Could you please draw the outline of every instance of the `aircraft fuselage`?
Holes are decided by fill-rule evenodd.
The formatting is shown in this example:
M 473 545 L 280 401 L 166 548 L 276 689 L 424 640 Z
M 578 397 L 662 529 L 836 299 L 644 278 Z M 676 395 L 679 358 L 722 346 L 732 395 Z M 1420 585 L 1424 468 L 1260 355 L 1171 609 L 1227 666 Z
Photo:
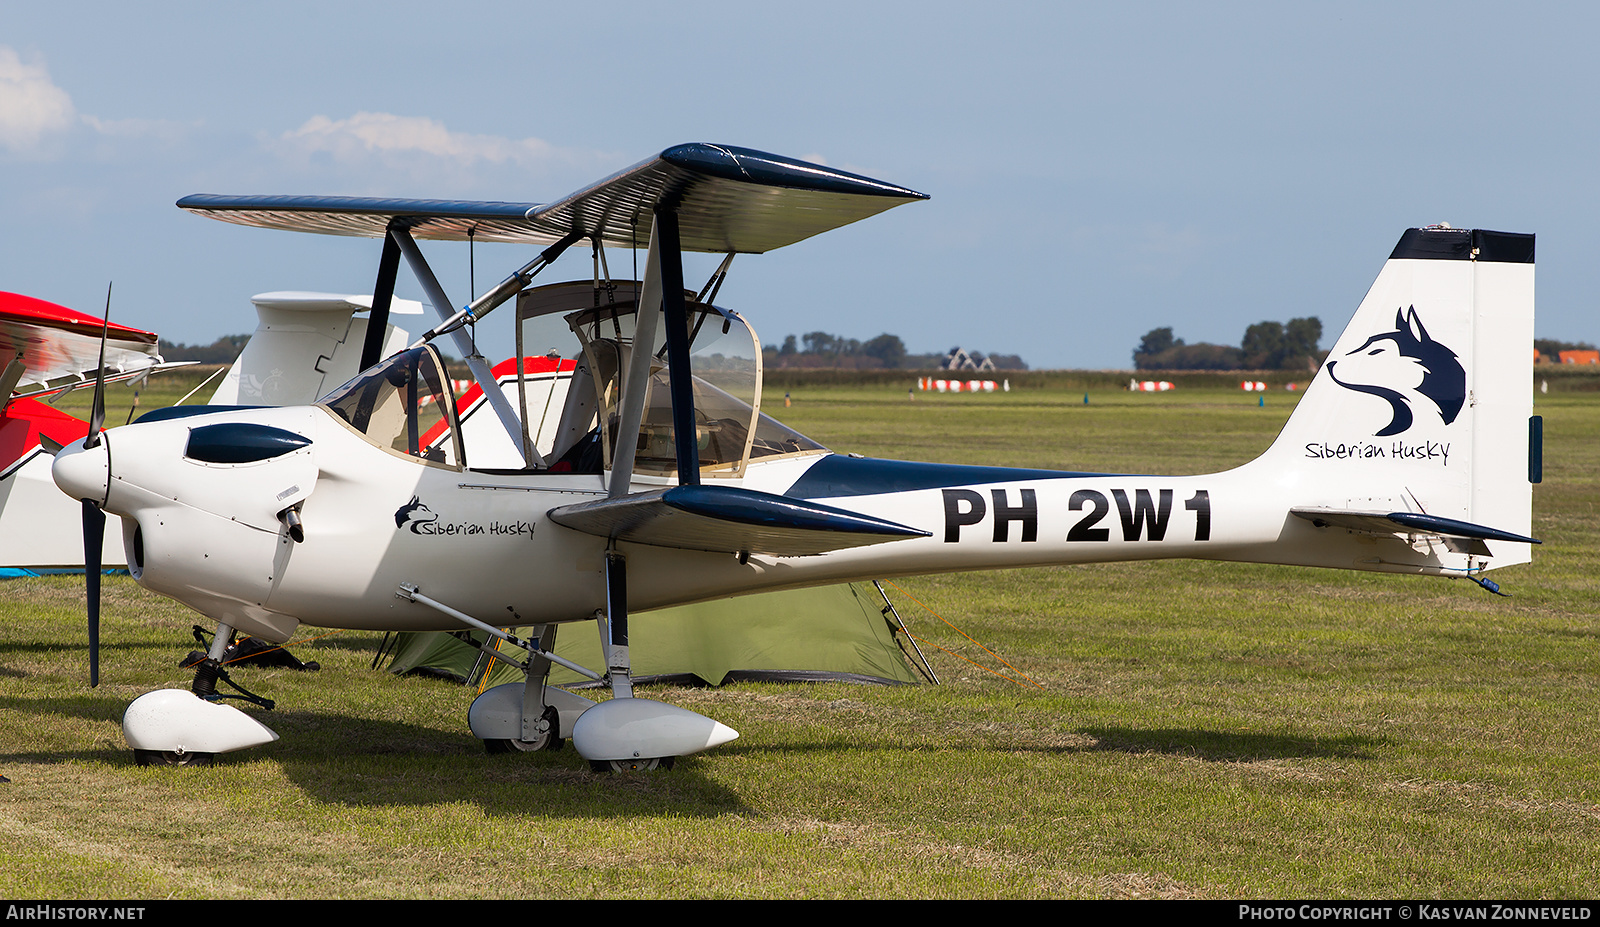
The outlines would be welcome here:
M 373 445 L 322 406 L 222 412 L 118 428 L 107 434 L 110 478 L 79 445 L 63 451 L 57 477 L 102 482 L 106 511 L 123 517 L 130 568 L 141 583 L 245 632 L 285 640 L 300 622 L 323 627 L 375 630 L 448 630 L 460 625 L 438 612 L 392 594 L 404 584 L 486 622 L 508 626 L 591 619 L 605 604 L 604 539 L 563 527 L 547 517 L 550 509 L 605 497 L 608 475 L 464 469 L 432 463 Z M 647 609 L 772 589 L 931 572 L 1166 558 L 1251 560 L 1437 573 L 1437 557 L 1406 542 L 1347 535 L 1347 544 L 1309 543 L 1318 528 L 1284 513 L 1314 491 L 1296 477 L 1248 467 L 1204 476 L 1111 475 L 909 464 L 821 454 L 752 463 L 742 479 L 716 482 L 805 498 L 920 529 L 928 536 L 802 557 L 749 556 L 619 543 L 629 560 L 632 609 Z M 198 429 L 231 423 L 278 430 L 306 438 L 306 445 L 262 460 L 220 463 L 191 457 L 191 435 Z M 295 541 L 279 513 L 296 507 L 304 540 Z M 674 485 L 674 479 L 637 476 L 634 492 Z M 1328 504 L 1346 504 L 1335 479 L 1324 488 Z

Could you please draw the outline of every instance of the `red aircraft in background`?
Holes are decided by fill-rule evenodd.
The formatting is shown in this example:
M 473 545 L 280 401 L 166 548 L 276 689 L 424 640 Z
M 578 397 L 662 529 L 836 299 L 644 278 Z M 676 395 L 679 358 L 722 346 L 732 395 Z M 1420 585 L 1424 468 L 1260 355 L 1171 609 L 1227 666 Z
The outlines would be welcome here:
M 62 446 L 84 439 L 91 425 L 38 400 L 94 385 L 101 362 L 101 337 L 105 331 L 104 364 L 107 381 L 125 380 L 149 372 L 162 364 L 156 333 L 113 323 L 41 299 L 0 291 L 0 483 L 0 567 L 30 569 L 83 568 L 84 552 L 76 502 L 63 496 L 51 479 L 50 466 L 54 453 Z M 104 541 L 104 564 L 120 565 L 124 560 L 121 531 L 110 531 Z

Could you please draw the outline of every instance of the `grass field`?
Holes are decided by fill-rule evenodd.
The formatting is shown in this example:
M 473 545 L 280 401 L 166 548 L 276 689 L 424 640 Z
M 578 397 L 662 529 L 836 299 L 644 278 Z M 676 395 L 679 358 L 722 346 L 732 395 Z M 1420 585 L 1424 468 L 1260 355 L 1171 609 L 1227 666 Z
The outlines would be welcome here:
M 898 582 L 901 613 L 933 650 L 942 687 L 747 684 L 646 693 L 719 718 L 743 733 L 732 745 L 680 761 L 674 772 L 596 777 L 574 752 L 487 757 L 465 729 L 468 690 L 434 680 L 397 678 L 368 669 L 376 637 L 340 633 L 294 647 L 323 671 L 238 670 L 240 681 L 280 702 L 267 721 L 284 739 L 204 769 L 139 769 L 120 738 L 119 713 L 140 691 L 188 682 L 177 666 L 196 616 L 117 577 L 107 583 L 102 686 L 88 689 L 79 578 L 11 580 L 0 587 L 0 789 L 0 894 L 44 898 L 836 898 L 875 897 L 1312 898 L 1316 897 L 1591 898 L 1600 890 L 1600 618 L 1596 611 L 1600 395 L 1557 389 L 1538 398 L 1546 423 L 1545 482 L 1535 492 L 1536 562 L 1494 574 L 1514 598 L 1492 598 L 1466 582 L 1260 566 L 1173 562 L 949 575 Z M 839 451 L 935 461 L 1165 473 L 1206 472 L 1243 462 L 1266 448 L 1290 410 L 1291 394 L 1189 389 L 1158 395 L 1036 389 L 977 396 L 906 395 L 905 386 L 795 386 L 768 411 Z M 911 602 L 913 595 L 1027 675 L 1022 684 L 996 676 L 1002 664 Z

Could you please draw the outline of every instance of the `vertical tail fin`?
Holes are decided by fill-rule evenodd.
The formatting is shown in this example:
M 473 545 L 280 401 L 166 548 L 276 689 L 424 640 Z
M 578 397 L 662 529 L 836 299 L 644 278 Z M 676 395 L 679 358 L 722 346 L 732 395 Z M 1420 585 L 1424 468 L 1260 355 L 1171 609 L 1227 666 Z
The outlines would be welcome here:
M 1305 505 L 1346 511 L 1423 513 L 1525 536 L 1531 532 L 1531 463 L 1538 448 L 1530 448 L 1534 293 L 1534 235 L 1431 227 L 1406 231 L 1275 443 L 1261 459 L 1280 485 L 1291 484 Z M 1503 541 L 1491 547 L 1493 567 L 1529 561 L 1528 545 Z

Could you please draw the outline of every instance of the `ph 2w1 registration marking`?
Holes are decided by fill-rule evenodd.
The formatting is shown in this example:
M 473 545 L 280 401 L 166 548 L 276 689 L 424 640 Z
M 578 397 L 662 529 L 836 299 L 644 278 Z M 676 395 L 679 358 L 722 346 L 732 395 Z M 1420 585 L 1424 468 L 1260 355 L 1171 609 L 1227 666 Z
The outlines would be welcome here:
M 1110 542 L 1112 527 L 1101 527 L 1115 503 L 1123 541 L 1166 540 L 1176 497 L 1172 489 L 1132 489 L 1111 489 L 1108 494 L 1094 489 L 1080 489 L 1070 494 L 1067 511 L 1080 513 L 1064 538 L 1070 542 Z M 1017 489 L 1014 499 L 1011 491 L 999 487 L 986 494 L 973 489 L 942 489 L 946 543 L 959 543 L 962 528 L 981 524 L 987 517 L 992 519 L 992 542 L 1001 543 L 1010 540 L 1010 525 L 1015 521 L 1020 527 L 1020 540 L 1025 543 L 1038 541 L 1039 506 L 1035 489 Z M 1211 532 L 1211 508 L 1208 490 L 1197 490 L 1184 504 L 1185 509 L 1194 513 L 1194 541 L 1209 541 Z

